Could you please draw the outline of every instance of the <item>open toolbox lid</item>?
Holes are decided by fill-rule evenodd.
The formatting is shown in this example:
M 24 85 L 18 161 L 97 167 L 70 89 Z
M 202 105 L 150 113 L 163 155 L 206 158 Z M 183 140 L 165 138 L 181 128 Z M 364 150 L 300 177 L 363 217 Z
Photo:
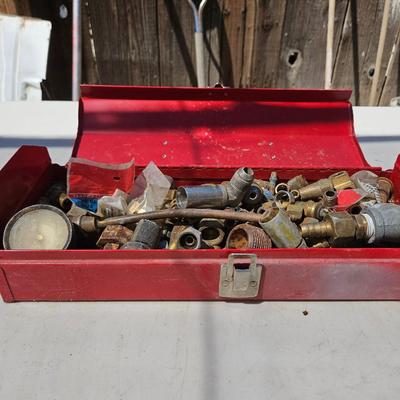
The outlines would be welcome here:
M 235 169 L 246 164 L 252 168 L 285 169 L 360 169 L 369 167 L 362 153 L 354 134 L 351 105 L 349 101 L 350 91 L 346 90 L 231 89 L 227 88 L 186 88 L 105 86 L 82 85 L 78 135 L 72 156 L 108 163 L 123 163 L 133 159 L 139 168 L 146 166 L 149 161 L 153 161 L 161 168 L 214 168 Z

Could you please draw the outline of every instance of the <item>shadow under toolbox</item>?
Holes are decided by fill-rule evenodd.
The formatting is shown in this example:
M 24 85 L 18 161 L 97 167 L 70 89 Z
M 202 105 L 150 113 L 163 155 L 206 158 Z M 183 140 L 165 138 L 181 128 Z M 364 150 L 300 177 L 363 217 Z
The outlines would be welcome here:
M 227 181 L 239 167 L 251 167 L 258 179 L 268 179 L 273 170 L 284 181 L 301 174 L 311 183 L 345 169 L 350 175 L 361 170 L 371 171 L 393 182 L 393 202 L 400 203 L 400 157 L 391 171 L 367 165 L 354 134 L 349 91 L 199 88 L 181 88 L 82 86 L 78 133 L 72 156 L 111 164 L 126 163 L 133 159 L 138 173 L 151 161 L 180 185 Z M 0 291 L 4 301 L 167 300 L 400 300 L 400 247 L 368 247 L 362 248 L 269 248 L 238 251 L 233 249 L 169 250 L 0 250 Z M 2 199 L 0 206 L 0 230 L 2 234 L 7 222 L 18 210 L 34 203 L 58 176 L 65 175 L 65 168 L 52 164 L 46 148 L 23 145 L 0 172 Z

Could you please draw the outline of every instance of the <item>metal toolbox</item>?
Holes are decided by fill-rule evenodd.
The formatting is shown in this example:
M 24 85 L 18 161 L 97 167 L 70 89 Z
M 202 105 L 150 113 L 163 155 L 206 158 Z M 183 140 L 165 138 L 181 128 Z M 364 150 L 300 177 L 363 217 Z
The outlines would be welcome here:
M 349 91 L 252 89 L 83 86 L 77 139 L 73 151 L 73 156 L 119 164 L 134 158 L 138 172 L 152 160 L 167 174 L 173 176 L 178 183 L 198 183 L 228 179 L 238 167 L 245 165 L 252 167 L 261 179 L 276 171 L 283 180 L 300 173 L 312 182 L 336 171 L 346 170 L 352 173 L 362 169 L 376 172 L 391 179 L 395 185 L 394 201 L 400 202 L 400 156 L 392 170 L 383 172 L 380 167 L 370 167 L 363 156 L 354 134 Z M 400 248 L 329 248 L 325 249 L 257 249 L 236 253 L 230 249 L 180 250 L 116 250 L 0 251 L 0 290 L 4 301 L 166 300 L 400 300 Z M 45 147 L 22 146 L 0 172 L 0 184 L 3 194 L 0 206 L 0 231 L 17 210 L 34 202 L 56 176 L 65 174 L 65 168 L 52 164 Z

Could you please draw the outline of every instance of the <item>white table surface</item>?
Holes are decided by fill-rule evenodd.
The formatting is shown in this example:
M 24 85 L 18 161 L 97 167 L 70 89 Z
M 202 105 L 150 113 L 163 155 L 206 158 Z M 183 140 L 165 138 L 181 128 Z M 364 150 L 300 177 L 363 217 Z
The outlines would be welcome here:
M 0 302 L 0 399 L 20 400 L 88 400 L 157 399 L 292 399 L 399 399 L 400 393 L 400 302 L 273 302 L 256 304 L 191 302 L 39 303 L 7 304 Z M 19 145 L 27 143 L 49 145 L 53 160 L 63 164 L 68 158 L 76 127 L 77 106 L 73 103 L 0 103 L 0 167 L 4 164 Z M 355 108 L 355 129 L 369 163 L 390 168 L 400 150 L 400 108 Z

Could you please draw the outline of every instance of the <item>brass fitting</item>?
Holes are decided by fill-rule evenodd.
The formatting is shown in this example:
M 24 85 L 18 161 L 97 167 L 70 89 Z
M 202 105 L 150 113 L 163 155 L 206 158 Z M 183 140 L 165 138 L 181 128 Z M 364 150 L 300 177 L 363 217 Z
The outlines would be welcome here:
M 387 178 L 383 177 L 379 177 L 377 181 L 377 184 L 382 202 L 385 203 L 390 199 L 392 192 L 393 188 L 393 184 L 391 180 Z
M 350 188 L 356 188 L 350 177 L 346 171 L 342 171 L 336 173 L 325 179 L 321 179 L 315 182 L 304 187 L 298 189 L 302 200 L 315 199 L 322 197 L 323 193 L 329 190 L 340 190 Z
M 288 189 L 289 191 L 296 190 L 297 190 L 308 185 L 308 183 L 306 179 L 305 179 L 303 175 L 298 175 L 291 179 L 287 182 Z
M 345 246 L 354 241 L 365 238 L 367 226 L 365 218 L 361 216 L 354 216 L 345 211 L 343 212 L 334 212 L 327 215 L 322 222 L 306 224 L 302 224 L 301 229 L 302 236 L 306 238 L 327 238 L 331 246 L 336 247 L 340 247 Z
M 322 205 L 325 207 L 331 208 L 336 206 L 338 201 L 338 198 L 336 190 L 332 189 L 333 190 L 328 190 L 323 193 L 322 200 Z
M 288 214 L 290 219 L 295 222 L 301 221 L 303 219 L 304 209 L 303 205 L 301 202 L 297 202 L 293 204 L 289 204 L 286 209 L 287 214 Z
M 304 202 L 298 202 L 303 205 L 304 215 L 305 217 L 309 217 L 313 218 L 322 219 L 325 214 L 324 212 L 324 208 L 321 202 L 317 202 L 311 200 Z
M 226 248 L 242 249 L 261 248 L 271 248 L 272 244 L 271 240 L 264 230 L 258 227 L 248 224 L 239 224 L 231 230 L 226 243 Z
M 215 219 L 209 218 L 203 218 L 199 223 L 199 230 L 201 233 L 203 242 L 208 246 L 215 248 L 217 246 L 221 244 L 224 239 L 225 235 L 225 230 L 224 232 L 225 224 L 224 220 Z

